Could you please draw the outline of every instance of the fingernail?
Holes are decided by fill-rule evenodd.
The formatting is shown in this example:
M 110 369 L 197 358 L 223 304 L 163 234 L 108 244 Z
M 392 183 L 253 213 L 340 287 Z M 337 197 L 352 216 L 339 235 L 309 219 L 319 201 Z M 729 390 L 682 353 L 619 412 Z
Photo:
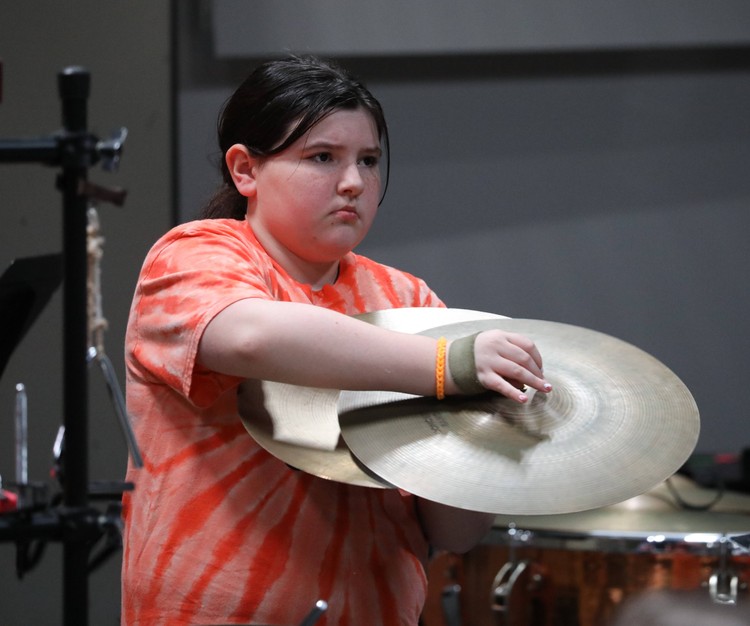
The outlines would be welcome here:
M 519 394 L 518 398 L 519 402 L 524 403 L 528 400 L 528 396 L 525 394 Z
M 551 391 L 552 389 L 552 385 L 548 383 L 545 383 L 543 386 L 543 387 L 545 390 L 546 391 Z

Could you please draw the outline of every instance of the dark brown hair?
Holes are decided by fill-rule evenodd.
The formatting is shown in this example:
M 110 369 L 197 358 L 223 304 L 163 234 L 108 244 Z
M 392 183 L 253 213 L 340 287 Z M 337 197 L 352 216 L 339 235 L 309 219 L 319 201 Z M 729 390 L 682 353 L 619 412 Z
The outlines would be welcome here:
M 372 116 L 386 155 L 389 151 L 388 129 L 381 105 L 363 84 L 342 68 L 331 62 L 311 56 L 291 56 L 283 59 L 267 62 L 257 67 L 236 90 L 224 105 L 219 116 L 217 127 L 221 161 L 222 184 L 200 214 L 200 218 L 224 218 L 245 219 L 247 199 L 236 190 L 224 158 L 227 151 L 234 144 L 243 144 L 253 154 L 262 158 L 282 152 L 325 117 L 336 110 L 362 108 Z M 387 160 L 383 195 L 388 183 L 389 164 Z

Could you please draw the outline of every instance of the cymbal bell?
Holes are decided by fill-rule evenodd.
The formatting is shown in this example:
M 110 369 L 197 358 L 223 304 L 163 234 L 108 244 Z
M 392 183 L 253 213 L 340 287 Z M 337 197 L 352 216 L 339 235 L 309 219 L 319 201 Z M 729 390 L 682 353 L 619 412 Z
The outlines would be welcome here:
M 341 440 L 337 409 L 339 390 L 306 387 L 267 381 L 247 381 L 240 386 L 238 397 L 238 408 L 241 419 L 247 431 L 266 450 L 289 465 L 319 477 L 355 485 L 380 488 L 393 488 L 391 484 L 375 475 L 353 458 L 346 444 Z M 488 319 L 503 319 L 500 315 L 467 309 L 427 307 L 409 307 L 383 310 L 354 316 L 368 323 L 399 332 L 416 333 L 432 327 L 469 320 Z
M 572 325 L 538 320 L 500 319 L 462 322 L 431 329 L 421 334 L 452 339 L 495 328 L 523 334 L 534 340 L 544 359 L 545 378 L 554 386 L 550 395 L 530 391 L 529 401 L 522 405 L 494 393 L 443 400 L 388 392 L 342 392 L 337 403 L 343 440 L 360 462 L 382 479 L 417 496 L 459 508 L 498 514 L 537 515 L 568 513 L 607 506 L 643 493 L 673 474 L 683 464 L 695 446 L 699 431 L 699 414 L 691 393 L 674 373 L 655 358 L 632 345 L 605 334 Z

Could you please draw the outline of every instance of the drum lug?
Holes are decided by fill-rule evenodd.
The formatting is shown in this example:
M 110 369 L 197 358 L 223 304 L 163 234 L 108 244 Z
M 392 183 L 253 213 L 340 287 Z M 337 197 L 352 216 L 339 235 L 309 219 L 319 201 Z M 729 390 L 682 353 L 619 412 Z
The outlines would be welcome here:
M 505 614 L 509 613 L 509 607 L 511 595 L 515 584 L 528 565 L 528 561 L 524 561 L 517 562 L 506 562 L 498 572 L 492 584 L 491 607 L 492 611 Z
M 551 590 L 548 585 L 545 569 L 535 562 L 526 560 L 509 560 L 498 572 L 493 582 L 490 601 L 491 613 L 495 615 L 497 623 L 506 626 L 552 626 L 550 609 L 552 605 Z
M 451 584 L 444 587 L 441 593 L 442 611 L 446 626 L 461 626 L 461 604 L 460 600 L 461 586 L 458 584 Z
M 714 571 L 710 576 L 708 584 L 710 596 L 713 601 L 720 604 L 733 605 L 737 603 L 739 580 L 728 565 L 730 553 L 730 543 L 727 537 L 723 536 L 719 542 L 719 564 L 718 571 Z
M 709 579 L 709 592 L 712 600 L 720 604 L 733 605 L 737 604 L 738 588 L 739 583 L 737 575 L 730 575 L 726 573 L 713 573 Z

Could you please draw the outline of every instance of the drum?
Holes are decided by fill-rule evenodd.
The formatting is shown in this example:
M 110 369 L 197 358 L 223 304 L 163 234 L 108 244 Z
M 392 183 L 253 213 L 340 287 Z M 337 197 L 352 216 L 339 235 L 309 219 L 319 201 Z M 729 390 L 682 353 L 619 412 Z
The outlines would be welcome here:
M 622 600 L 649 589 L 692 590 L 708 594 L 714 602 L 726 604 L 750 603 L 750 553 L 732 537 L 750 533 L 750 497 L 732 493 L 718 494 L 698 487 L 684 477 L 675 476 L 650 492 L 616 505 L 582 513 L 544 516 L 497 516 L 495 526 L 483 543 L 465 555 L 439 554 L 431 561 L 428 572 L 429 590 L 422 626 L 602 626 L 610 622 Z

